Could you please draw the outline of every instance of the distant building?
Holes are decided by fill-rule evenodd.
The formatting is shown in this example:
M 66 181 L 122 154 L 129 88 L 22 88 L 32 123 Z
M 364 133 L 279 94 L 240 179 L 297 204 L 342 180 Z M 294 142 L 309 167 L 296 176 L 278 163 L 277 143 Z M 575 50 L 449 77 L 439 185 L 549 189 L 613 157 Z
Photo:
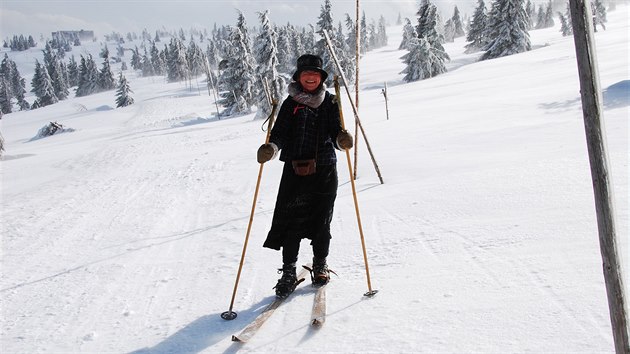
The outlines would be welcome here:
M 54 40 L 61 41 L 63 40 L 68 41 L 74 41 L 77 39 L 80 41 L 92 41 L 94 38 L 94 31 L 88 30 L 81 30 L 79 31 L 64 31 L 52 32 L 52 36 Z

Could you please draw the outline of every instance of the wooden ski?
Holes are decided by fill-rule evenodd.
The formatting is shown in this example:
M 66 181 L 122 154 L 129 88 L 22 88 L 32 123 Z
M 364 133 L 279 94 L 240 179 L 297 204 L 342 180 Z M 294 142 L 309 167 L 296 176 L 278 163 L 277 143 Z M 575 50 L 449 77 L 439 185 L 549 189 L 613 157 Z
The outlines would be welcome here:
M 311 325 L 316 327 L 320 327 L 324 324 L 326 317 L 326 290 L 327 284 L 318 288 L 315 295 L 312 311 L 311 320 Z
M 268 319 L 275 311 L 288 297 L 286 298 L 275 298 L 273 302 L 266 307 L 254 320 L 237 335 L 232 335 L 232 341 L 245 343 L 251 339 Z M 300 271 L 297 277 L 298 279 L 298 284 L 304 281 L 306 275 L 308 271 L 304 269 Z

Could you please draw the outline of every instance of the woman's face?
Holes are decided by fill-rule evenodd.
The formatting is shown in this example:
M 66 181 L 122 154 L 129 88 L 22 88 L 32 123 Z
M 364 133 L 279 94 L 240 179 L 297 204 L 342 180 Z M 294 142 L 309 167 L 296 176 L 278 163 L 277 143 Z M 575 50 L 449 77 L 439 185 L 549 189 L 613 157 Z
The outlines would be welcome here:
M 321 82 L 321 74 L 317 71 L 307 70 L 300 73 L 299 81 L 302 87 L 308 92 L 313 92 L 320 86 Z

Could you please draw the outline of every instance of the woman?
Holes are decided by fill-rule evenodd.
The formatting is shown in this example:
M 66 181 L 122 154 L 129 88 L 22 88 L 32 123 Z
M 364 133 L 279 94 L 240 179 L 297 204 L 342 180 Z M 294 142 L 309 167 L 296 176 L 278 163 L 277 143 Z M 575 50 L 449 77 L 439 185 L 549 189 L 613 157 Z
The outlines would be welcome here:
M 297 284 L 296 266 L 301 238 L 310 238 L 313 251 L 312 283 L 317 286 L 325 285 L 331 279 L 326 260 L 328 255 L 331 236 L 330 225 L 338 185 L 335 149 L 350 149 L 353 145 L 352 136 L 341 127 L 338 107 L 335 96 L 326 91 L 324 83 L 328 75 L 322 68 L 322 59 L 317 55 L 306 54 L 299 57 L 297 61 L 297 68 L 293 76 L 293 81 L 288 88 L 289 96 L 283 103 L 270 136 L 270 143 L 261 145 L 257 154 L 258 163 L 263 163 L 273 159 L 280 150 L 280 160 L 284 162 L 284 167 L 277 198 L 271 229 L 263 246 L 278 250 L 282 249 L 283 266 L 280 270 L 282 275 L 275 287 L 277 297 L 284 298 L 293 292 Z

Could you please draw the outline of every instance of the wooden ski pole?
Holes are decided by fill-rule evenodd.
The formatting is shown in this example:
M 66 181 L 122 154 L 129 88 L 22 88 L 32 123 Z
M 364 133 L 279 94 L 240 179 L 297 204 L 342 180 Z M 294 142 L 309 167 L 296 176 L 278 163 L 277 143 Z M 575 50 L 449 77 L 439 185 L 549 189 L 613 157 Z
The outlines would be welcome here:
M 362 247 L 366 273 L 368 290 L 363 296 L 372 297 L 379 291 L 372 289 L 371 284 L 369 268 L 364 236 L 362 227 L 356 190 L 353 174 L 351 159 L 349 150 L 345 149 L 350 177 L 356 214 Z M 342 128 L 345 130 L 345 125 L 343 117 L 343 112 L 341 104 L 341 99 L 338 76 L 334 76 L 334 83 L 337 102 L 339 109 L 339 115 Z
M 250 216 L 243 247 L 239 266 L 234 286 L 232 297 L 228 311 L 222 313 L 221 316 L 224 320 L 232 320 L 237 317 L 237 313 L 233 311 L 233 307 L 244 261 L 251 229 L 260 185 L 264 164 L 260 162 L 260 166 L 257 181 L 254 194 Z M 271 130 L 277 106 L 277 101 L 273 100 L 272 103 L 272 111 L 269 117 L 269 119 L 265 143 L 269 143 Z
M 322 32 L 329 50 L 336 66 L 339 74 L 344 83 L 344 87 L 354 114 L 355 120 L 359 127 L 367 147 L 368 151 L 370 155 L 375 169 L 379 178 L 381 184 L 384 184 L 384 182 L 377 163 L 366 135 L 363 127 L 359 118 L 357 109 L 352 100 L 345 76 L 341 66 L 333 48 L 328 33 L 324 30 Z

